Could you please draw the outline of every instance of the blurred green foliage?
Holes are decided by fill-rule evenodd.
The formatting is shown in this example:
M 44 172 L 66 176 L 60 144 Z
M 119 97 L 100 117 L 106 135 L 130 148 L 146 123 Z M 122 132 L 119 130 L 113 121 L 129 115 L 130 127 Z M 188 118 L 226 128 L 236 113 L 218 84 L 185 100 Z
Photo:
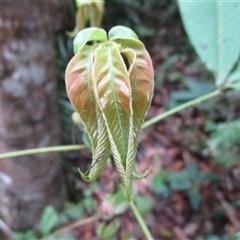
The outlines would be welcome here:
M 183 80 L 183 83 L 186 89 L 177 90 L 172 92 L 170 96 L 170 99 L 168 103 L 168 108 L 173 108 L 188 101 L 189 101 L 204 95 L 213 91 L 214 87 L 213 83 L 211 83 L 204 81 L 197 81 L 193 79 L 189 78 L 185 78 L 187 79 Z
M 143 41 L 146 40 L 151 43 L 161 27 L 169 20 L 175 15 L 177 11 L 177 6 L 176 1 L 165 1 L 151 0 L 153 1 L 106 0 L 103 22 L 103 28 L 108 30 L 115 25 L 123 25 L 133 28 Z M 156 76 L 156 84 L 165 84 L 166 80 L 171 83 L 177 83 L 183 87 L 173 91 L 167 108 L 171 108 L 212 91 L 214 85 L 209 80 L 213 76 L 205 69 L 207 69 L 195 55 L 195 60 L 189 62 L 189 52 L 191 49 L 189 42 L 185 42 L 183 47 L 179 42 L 179 48 L 183 52 L 179 53 L 173 52 L 166 58 L 164 62 L 157 67 Z M 209 119 L 204 125 L 205 131 L 210 132 L 210 137 L 207 143 L 208 148 L 207 151 L 220 163 L 224 166 L 230 166 L 237 163 L 240 152 L 239 144 L 240 140 L 239 130 L 240 126 L 240 121 L 217 124 L 214 118 L 216 112 L 221 114 L 221 121 L 229 115 L 229 108 L 233 105 L 230 98 L 229 103 L 224 97 L 223 100 L 217 102 L 214 100 L 200 106 L 201 110 L 206 111 L 209 115 Z M 199 188 L 199 183 L 203 181 L 217 179 L 217 174 L 210 172 L 201 172 L 193 162 L 188 162 L 184 169 L 179 172 L 169 173 L 162 169 L 156 177 L 152 180 L 151 186 L 155 194 L 164 198 L 169 198 L 171 194 L 171 190 L 175 190 L 183 192 L 187 194 L 190 205 L 193 211 L 197 211 L 200 207 L 201 201 L 201 192 Z M 42 236 L 51 231 L 60 224 L 66 223 L 69 219 L 76 219 L 82 216 L 83 212 L 92 213 L 96 210 L 96 203 L 92 196 L 92 192 L 91 185 L 87 185 L 91 188 L 83 191 L 83 199 L 77 203 L 67 203 L 63 212 L 59 214 L 53 209 L 47 207 L 44 211 L 41 221 L 39 232 L 28 231 L 25 233 L 17 233 L 20 239 L 37 239 L 36 236 Z M 65 91 L 64 76 L 66 66 L 72 55 L 72 39 L 58 33 L 57 38 L 57 46 L 56 63 L 59 82 L 59 105 L 61 114 L 62 128 L 64 136 L 71 132 L 72 124 L 71 116 L 73 108 L 68 99 Z M 119 228 L 119 223 L 116 219 L 107 224 L 103 223 L 98 225 L 96 230 L 98 237 L 108 239 L 114 239 L 114 235 Z M 127 208 L 126 203 L 123 197 L 118 191 L 106 198 L 106 204 L 112 204 L 119 214 L 125 212 Z M 186 78 L 182 70 L 174 67 L 176 62 L 182 62 L 191 67 L 196 67 L 200 69 L 201 79 Z M 153 204 L 151 200 L 144 196 L 136 196 L 136 203 L 143 214 L 151 211 Z M 227 234 L 222 236 L 209 235 L 204 238 L 207 240 L 215 240 L 230 239 Z M 83 142 L 89 146 L 89 139 L 83 133 Z M 171 39 L 167 36 L 163 36 L 163 41 L 168 43 Z M 239 232 L 233 240 L 239 239 Z M 71 239 L 71 236 L 66 236 L 66 239 Z M 130 238 L 126 232 L 126 237 L 125 239 Z M 161 10 L 161 16 L 158 15 Z M 56 222 L 56 215 L 58 219 Z
M 77 203 L 67 202 L 65 204 L 63 211 L 59 213 L 51 206 L 46 206 L 43 211 L 41 217 L 39 227 L 37 231 L 30 230 L 21 232 L 15 232 L 15 234 L 19 240 L 36 240 L 46 236 L 53 232 L 57 227 L 61 226 L 67 222 L 76 220 L 82 217 L 84 213 L 93 214 L 96 212 L 96 202 L 92 196 L 94 190 L 98 189 L 98 185 L 95 183 L 86 188 L 83 192 L 83 199 Z M 68 234 L 63 234 L 50 239 L 53 240 L 75 240 L 75 238 Z
M 231 240 L 240 240 L 240 231 L 238 231 Z
M 239 164 L 240 148 L 240 120 L 235 120 L 229 122 L 218 124 L 214 126 L 214 124 L 210 127 L 214 128 L 207 142 L 208 149 L 207 153 L 208 151 L 215 159 L 218 162 L 223 166 L 226 167 L 230 167 L 234 165 Z
M 197 184 L 203 181 L 210 180 L 217 178 L 215 174 L 211 172 L 200 172 L 197 167 L 197 165 L 193 162 L 188 162 L 183 170 L 176 172 L 171 173 L 167 172 L 162 168 L 159 173 L 153 180 L 151 184 L 152 189 L 156 194 L 161 196 L 164 198 L 169 198 L 171 194 L 171 190 L 186 191 L 190 204 L 193 210 L 196 211 L 200 208 L 201 194 Z

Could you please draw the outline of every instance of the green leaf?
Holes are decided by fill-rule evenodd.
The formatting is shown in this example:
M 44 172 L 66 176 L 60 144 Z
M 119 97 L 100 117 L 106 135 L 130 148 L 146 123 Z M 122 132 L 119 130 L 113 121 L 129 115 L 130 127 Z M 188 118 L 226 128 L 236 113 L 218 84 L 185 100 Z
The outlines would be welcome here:
M 75 27 L 73 31 L 67 31 L 67 35 L 71 37 L 72 37 L 76 36 L 78 32 L 86 27 L 86 24 L 89 18 L 89 11 L 90 7 L 89 4 L 85 4 L 78 7 L 75 17 Z
M 118 48 L 118 44 L 107 42 L 102 44 L 97 48 L 95 53 L 94 72 L 95 79 L 94 84 L 94 88 L 96 99 L 100 108 L 107 127 L 108 134 L 115 162 L 124 184 L 126 192 L 126 196 L 130 197 L 131 187 L 132 173 L 135 159 L 129 159 L 128 156 L 129 147 L 133 148 L 132 117 L 131 87 L 128 73 Z M 129 170 L 131 171 L 130 175 L 126 176 L 126 160 L 133 162 Z
M 197 98 L 205 94 L 209 93 L 214 89 L 214 85 L 210 83 L 206 82 L 199 82 L 193 79 L 188 78 L 184 80 L 184 85 L 186 86 L 187 90 L 178 90 L 171 93 L 170 100 L 168 104 L 168 107 L 171 108 L 176 107 L 176 106 L 188 101 L 193 100 L 191 99 Z
M 138 40 L 138 37 L 134 31 L 127 27 L 121 26 L 116 26 L 112 28 L 111 29 L 108 34 L 110 40 L 119 39 L 134 39 Z
M 100 27 L 102 19 L 104 7 L 104 1 L 102 0 L 87 0 L 81 1 L 83 0 L 79 1 L 76 1 L 77 6 L 78 8 L 76 13 L 75 22 L 76 24 L 74 30 L 71 32 L 67 32 L 68 35 L 72 37 L 76 35 L 79 31 L 84 29 L 87 25 L 89 22 L 90 27 Z
M 180 191 L 184 191 L 190 188 L 191 186 L 190 182 L 186 181 L 177 182 L 177 181 L 175 182 L 170 182 L 170 188 L 173 189 Z
M 80 202 L 76 204 L 68 202 L 65 205 L 64 209 L 64 213 L 71 219 L 76 219 L 80 218 L 83 214 L 83 210 Z
M 233 70 L 230 74 L 227 80 L 226 87 L 227 88 L 236 89 L 234 90 L 239 90 L 240 88 L 240 60 L 239 58 L 236 64 L 236 65 Z
M 197 167 L 196 163 L 192 162 L 188 162 L 186 165 L 186 169 L 188 173 L 188 180 L 192 181 L 193 182 L 197 181 L 197 180 L 199 176 Z
M 222 240 L 221 237 L 220 237 L 216 235 L 208 235 L 206 238 L 206 240 Z
M 66 71 L 66 85 L 68 94 L 71 102 L 77 110 L 89 136 L 92 145 L 93 159 L 91 167 L 88 171 L 90 175 L 84 174 L 80 169 L 79 171 L 83 179 L 89 182 L 95 180 L 103 169 L 109 156 L 111 148 L 116 166 L 121 176 L 124 187 L 125 196 L 129 202 L 132 200 L 132 178 L 139 179 L 147 176 L 150 168 L 142 174 L 137 174 L 135 160 L 137 148 L 137 142 L 145 116 L 153 96 L 153 66 L 149 55 L 141 41 L 139 41 L 136 35 L 131 29 L 121 26 L 117 26 L 111 30 L 109 34 L 110 40 L 106 41 L 106 34 L 103 30 L 95 28 L 91 28 L 81 31 L 75 39 L 74 45 L 76 54 L 70 62 Z
M 93 90 L 93 74 L 92 76 L 94 53 L 95 47 L 86 45 L 80 49 L 80 50 L 72 59 L 68 65 L 65 78 L 67 91 L 69 97 L 71 102 L 76 109 L 80 116 L 88 134 L 91 142 L 93 155 L 93 162 L 91 167 L 89 171 L 89 175 L 87 176 L 81 171 L 79 171 L 83 179 L 88 182 L 94 181 L 100 174 L 104 168 L 110 154 L 110 146 L 105 125 L 104 120 L 99 113 L 99 108 L 96 104 L 94 95 Z
M 103 203 L 103 205 L 109 206 L 113 206 L 112 212 L 115 216 L 116 215 L 122 214 L 128 209 L 129 205 L 126 201 L 126 200 L 122 192 L 123 191 L 117 191 L 116 193 L 110 194 L 106 197 Z
M 45 207 L 43 212 L 42 215 L 40 223 L 40 231 L 43 236 L 44 236 L 50 233 L 53 229 L 53 228 L 57 226 L 58 220 L 58 214 L 55 209 L 51 206 L 46 206 L 48 207 Z
M 149 197 L 141 195 L 137 195 L 136 199 L 135 199 L 137 207 L 138 207 L 139 211 L 143 214 L 148 212 L 152 209 L 153 205 L 153 203 L 151 199 Z
M 192 208 L 195 212 L 196 211 L 199 209 L 200 205 L 201 196 L 199 190 L 195 185 L 194 187 L 192 187 L 188 193 L 189 200 Z
M 236 233 L 231 240 L 240 240 L 240 231 Z
M 104 1 L 94 0 L 92 0 L 92 3 L 90 9 L 90 26 L 95 27 L 100 27 L 101 25 L 104 9 Z
M 62 234 L 64 235 L 55 236 L 50 239 L 52 240 L 78 240 L 76 238 L 68 234 Z
M 102 238 L 100 239 L 115 239 L 113 238 L 120 226 L 120 224 L 118 220 L 116 220 L 118 219 L 114 220 L 109 224 L 107 225 L 103 223 L 98 224 L 97 227 L 96 231 L 98 236 Z
M 128 153 L 130 154 L 129 159 L 135 158 L 137 149 L 137 143 L 138 139 L 144 119 L 148 109 L 149 109 L 153 94 L 154 80 L 154 72 L 151 59 L 143 44 L 139 41 L 134 39 L 126 39 L 116 39 L 113 41 L 120 45 L 121 54 L 124 60 L 129 73 L 131 88 L 132 103 L 133 115 L 133 129 L 134 133 L 132 143 L 133 141 L 133 149 Z M 134 173 L 133 177 L 136 179 L 140 179 L 147 176 L 150 168 L 146 170 L 143 174 L 138 174 L 134 169 Z M 132 168 L 132 166 L 127 166 L 127 170 Z M 132 162 L 130 161 L 126 163 L 132 164 Z
M 163 171 L 162 171 L 155 177 L 154 177 L 151 183 L 151 186 L 152 188 L 155 193 L 161 195 L 165 198 L 169 197 L 170 195 L 170 190 L 166 183 L 166 180 L 164 175 L 165 175 Z
M 33 230 L 29 230 L 25 232 L 14 232 L 14 235 L 18 238 L 16 239 L 23 240 L 29 239 L 34 240 L 38 240 L 38 237 L 37 239 L 36 235 Z
M 139 40 L 125 39 L 117 39 L 113 41 L 120 45 L 121 53 L 123 57 L 125 57 L 129 66 L 128 70 L 130 78 L 130 82 L 132 91 L 132 99 L 134 130 L 134 134 L 136 135 L 136 139 L 138 138 L 146 113 L 149 108 L 152 98 L 153 94 L 154 82 L 154 72 L 151 59 L 143 44 Z
M 107 36 L 105 31 L 103 29 L 95 27 L 91 27 L 82 30 L 78 33 L 73 42 L 73 44 L 74 54 L 78 54 L 77 53 L 87 42 L 91 41 L 102 42 L 107 40 Z
M 209 70 L 213 71 L 216 77 L 216 83 L 219 87 L 223 85 L 238 59 L 240 52 L 240 9 L 240 5 L 236 2 L 222 1 L 218 0 L 214 1 L 188 1 L 178 0 L 181 15 L 185 29 L 196 51 L 208 68 Z
M 84 144 L 90 149 L 92 149 L 92 146 L 91 141 L 87 132 L 83 132 L 82 139 Z
M 77 7 L 84 5 L 87 5 L 85 4 L 90 5 L 93 3 L 98 3 L 96 2 L 104 3 L 104 0 L 75 0 Z

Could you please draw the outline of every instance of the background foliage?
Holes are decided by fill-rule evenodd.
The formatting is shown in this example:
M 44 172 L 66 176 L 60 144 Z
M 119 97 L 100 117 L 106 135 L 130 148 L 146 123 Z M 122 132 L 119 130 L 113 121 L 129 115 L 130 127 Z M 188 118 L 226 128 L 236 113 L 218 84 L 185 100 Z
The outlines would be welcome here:
M 161 239 L 174 239 L 184 237 L 191 239 L 229 239 L 240 228 L 239 201 L 240 197 L 239 138 L 239 92 L 226 92 L 219 97 L 201 105 L 187 110 L 146 129 L 141 134 L 137 159 L 139 168 L 143 169 L 151 163 L 152 171 L 144 181 L 135 183 L 134 188 L 138 195 L 136 202 L 155 237 Z M 179 3 L 186 31 L 184 31 L 176 1 L 142 1 L 114 1 L 106 0 L 102 27 L 108 31 L 112 26 L 120 24 L 130 27 L 135 30 L 151 54 L 156 72 L 156 85 L 154 98 L 147 118 L 151 118 L 163 111 L 208 93 L 214 89 L 214 82 L 223 88 L 239 88 L 239 57 L 240 47 L 239 38 L 238 9 L 240 5 L 230 5 L 226 8 L 217 1 L 210 4 L 195 5 Z M 114 179 L 119 178 L 110 164 L 96 183 L 89 185 L 82 182 L 79 178 L 77 167 L 90 167 L 91 153 L 87 151 L 65 153 L 62 158 L 69 195 L 69 199 L 62 213 L 58 213 L 50 206 L 45 207 L 38 232 L 30 230 L 25 233 L 16 233 L 20 239 L 44 237 L 57 228 L 69 224 L 77 219 L 100 213 L 104 216 L 100 222 L 93 221 L 88 227 L 77 228 L 63 237 L 67 239 L 77 239 L 97 236 L 102 239 L 127 239 L 133 236 L 142 239 L 142 235 L 126 205 L 120 192 L 116 190 Z M 63 80 L 65 68 L 72 55 L 72 39 L 60 32 L 56 37 L 56 63 L 59 81 L 59 102 L 62 124 L 62 143 L 80 143 L 88 141 L 82 127 L 73 123 L 71 117 L 73 110 L 66 96 Z M 221 43 L 219 52 L 209 46 L 216 46 L 216 41 Z M 222 21 L 216 22 L 217 16 L 222 16 Z M 213 16 L 211 21 L 205 21 L 209 15 Z M 190 11 L 189 7 L 195 7 L 197 11 Z M 210 31 L 212 27 L 222 31 Z M 186 32 L 191 36 L 189 42 Z M 195 23 L 200 27 L 192 27 Z M 197 57 L 195 50 L 202 60 Z M 227 16 L 226 11 L 232 13 Z M 234 239 L 238 239 L 239 232 Z

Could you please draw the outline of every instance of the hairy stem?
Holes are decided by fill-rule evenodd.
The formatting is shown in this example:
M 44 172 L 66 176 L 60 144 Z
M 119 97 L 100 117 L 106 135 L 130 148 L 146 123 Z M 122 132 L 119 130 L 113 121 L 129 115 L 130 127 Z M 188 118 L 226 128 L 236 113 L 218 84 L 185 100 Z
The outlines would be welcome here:
M 221 94 L 221 90 L 216 90 L 210 93 L 200 97 L 187 102 L 183 104 L 158 115 L 149 120 L 144 123 L 142 128 L 145 128 L 168 117 L 189 107 L 192 106 L 196 105 L 202 102 L 212 98 L 216 96 Z
M 132 202 L 129 202 L 130 208 L 131 206 L 132 211 L 140 226 L 147 240 L 152 240 L 154 239 L 149 230 L 146 224 L 139 211 L 138 210 L 137 206 L 135 205 L 134 201 L 130 201 Z
M 61 146 L 55 146 L 39 148 L 29 149 L 25 150 L 13 151 L 8 153 L 4 153 L 0 154 L 0 160 L 2 159 L 18 157 L 23 156 L 36 154 L 45 153 L 55 152 L 68 151 L 74 151 L 83 149 L 87 149 L 88 148 L 84 145 L 65 145 Z

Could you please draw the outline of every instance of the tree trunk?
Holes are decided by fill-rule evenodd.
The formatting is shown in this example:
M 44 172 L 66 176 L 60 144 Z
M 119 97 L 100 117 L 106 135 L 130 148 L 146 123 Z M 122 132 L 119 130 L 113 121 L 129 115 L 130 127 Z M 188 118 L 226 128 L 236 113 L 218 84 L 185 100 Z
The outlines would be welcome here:
M 0 1 L 0 153 L 22 149 L 37 148 L 60 144 L 60 135 L 59 120 L 57 106 L 57 99 L 56 80 L 54 62 L 54 16 L 51 1 L 36 1 Z M 54 206 L 58 209 L 63 205 L 65 198 L 65 191 L 61 169 L 61 162 L 59 153 L 49 153 L 16 158 L 14 159 L 7 159 L 0 161 L 0 214 L 9 227 L 13 229 L 24 229 L 36 227 L 40 217 L 43 207 L 50 204 Z

